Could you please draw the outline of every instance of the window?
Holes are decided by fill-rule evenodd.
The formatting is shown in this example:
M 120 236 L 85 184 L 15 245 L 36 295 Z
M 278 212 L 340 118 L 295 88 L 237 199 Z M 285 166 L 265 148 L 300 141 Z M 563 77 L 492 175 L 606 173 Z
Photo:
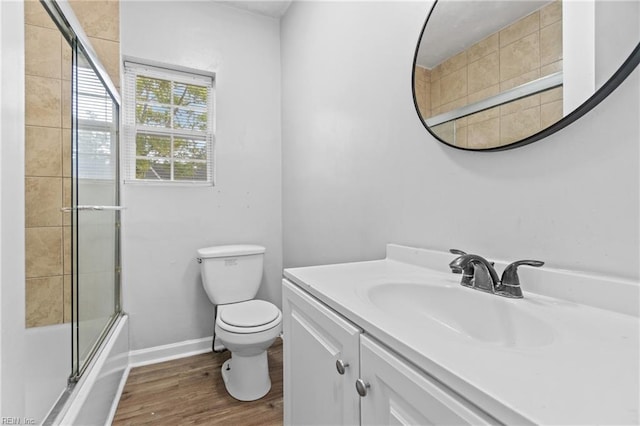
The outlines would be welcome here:
M 214 142 L 213 125 L 213 77 L 206 75 L 125 62 L 125 102 L 124 127 L 126 142 L 126 181 L 202 183 L 213 184 L 213 146 Z

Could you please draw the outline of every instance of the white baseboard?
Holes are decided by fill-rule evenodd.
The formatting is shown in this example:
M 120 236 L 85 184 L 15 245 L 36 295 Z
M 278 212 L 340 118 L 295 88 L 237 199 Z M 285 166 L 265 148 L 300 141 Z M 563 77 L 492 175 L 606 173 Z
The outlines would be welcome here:
M 131 368 L 158 363 L 172 360 L 206 353 L 211 351 L 212 336 L 203 338 L 196 339 L 139 350 L 129 351 L 129 367 Z

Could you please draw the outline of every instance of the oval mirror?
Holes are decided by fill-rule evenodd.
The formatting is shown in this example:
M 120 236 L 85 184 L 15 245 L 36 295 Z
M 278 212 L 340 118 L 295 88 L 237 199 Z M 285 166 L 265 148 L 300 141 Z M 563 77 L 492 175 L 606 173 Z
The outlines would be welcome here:
M 505 150 L 525 145 L 550 135 L 574 121 L 595 106 L 618 86 L 633 70 L 640 60 L 640 0 L 436 0 L 425 23 L 415 52 L 413 74 L 414 103 L 424 125 L 439 141 L 459 149 L 487 151 Z

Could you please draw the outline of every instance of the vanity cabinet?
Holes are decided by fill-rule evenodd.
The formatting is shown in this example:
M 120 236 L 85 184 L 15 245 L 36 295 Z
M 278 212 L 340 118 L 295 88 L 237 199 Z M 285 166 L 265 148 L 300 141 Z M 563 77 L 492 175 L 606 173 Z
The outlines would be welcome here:
M 284 370 L 284 425 L 314 424 L 321 425 L 359 424 L 368 425 L 378 424 L 383 425 L 398 424 L 415 425 L 467 424 L 480 425 L 496 422 L 474 406 L 364 333 L 361 328 L 349 321 L 297 286 L 285 279 L 283 283 Z M 341 362 L 346 366 L 341 375 L 335 362 Z
M 360 398 L 353 387 L 359 373 L 359 341 L 361 330 L 286 280 L 283 280 L 283 318 L 284 348 L 283 352 L 284 372 L 283 376 L 284 388 L 284 425 L 336 425 L 343 424 L 352 425 L 360 423 Z M 337 362 L 344 366 L 338 371 Z
M 360 349 L 361 365 L 361 379 L 367 386 L 365 396 L 361 398 L 361 424 L 368 425 L 483 425 L 492 423 L 491 419 L 475 407 L 466 402 L 422 372 L 412 366 L 366 335 L 362 335 Z

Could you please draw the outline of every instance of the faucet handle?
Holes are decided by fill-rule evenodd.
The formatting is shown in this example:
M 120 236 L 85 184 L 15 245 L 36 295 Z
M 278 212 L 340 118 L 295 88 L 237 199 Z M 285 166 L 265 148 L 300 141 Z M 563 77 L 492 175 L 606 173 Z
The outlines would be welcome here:
M 503 272 L 501 282 L 497 289 L 496 293 L 502 296 L 513 298 L 522 298 L 523 296 L 517 271 L 518 266 L 524 265 L 528 266 L 539 267 L 544 265 L 544 262 L 535 260 L 521 260 L 512 263 L 507 266 Z
M 462 255 L 466 255 L 467 253 L 461 250 L 457 249 L 449 249 L 449 252 L 453 254 L 461 256 Z M 495 266 L 495 262 L 488 262 L 492 265 L 490 266 Z
M 540 267 L 544 265 L 544 262 L 535 260 L 520 260 L 512 263 L 507 266 L 504 271 L 502 277 L 501 281 L 502 285 L 511 286 L 519 286 L 520 284 L 519 277 L 517 273 L 517 268 L 522 265 L 536 267 Z
M 453 273 L 458 274 L 464 273 L 462 268 L 458 266 L 454 266 L 454 263 L 457 259 L 453 261 L 449 265 Z M 450 254 L 451 253 L 459 256 L 466 255 L 467 253 L 461 250 L 455 249 L 449 249 Z M 471 268 L 469 268 L 469 273 L 471 270 Z
M 467 253 L 461 250 L 457 249 L 449 249 L 449 252 L 452 254 L 459 255 L 463 255 L 467 254 Z

